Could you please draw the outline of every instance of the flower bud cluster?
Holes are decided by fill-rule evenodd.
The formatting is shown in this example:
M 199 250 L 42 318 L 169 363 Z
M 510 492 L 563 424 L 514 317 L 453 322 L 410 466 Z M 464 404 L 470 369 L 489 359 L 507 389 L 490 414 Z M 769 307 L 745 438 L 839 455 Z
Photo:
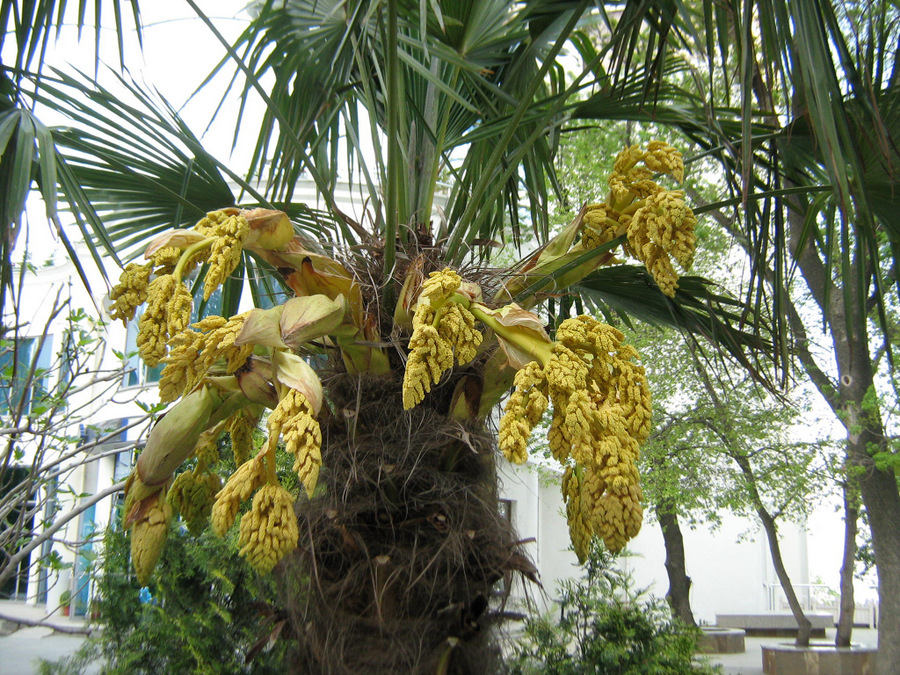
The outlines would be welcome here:
M 221 537 L 230 529 L 234 522 L 241 503 L 247 500 L 266 480 L 266 468 L 262 457 L 256 457 L 240 466 L 230 477 L 223 488 L 216 495 L 211 514 L 211 522 L 214 533 Z
M 422 286 L 413 318 L 413 332 L 409 344 L 410 351 L 405 370 L 403 386 L 403 403 L 405 409 L 410 409 L 422 401 L 431 388 L 432 384 L 437 384 L 444 372 L 452 368 L 455 357 L 460 366 L 473 360 L 484 337 L 475 327 L 475 318 L 467 307 L 453 299 L 462 284 L 462 278 L 449 268 L 438 272 L 432 272 Z
M 625 147 L 617 156 L 613 171 L 609 178 L 610 193 L 607 202 L 587 205 L 583 217 L 583 228 L 580 246 L 586 250 L 597 248 L 627 233 L 625 250 L 644 264 L 662 291 L 670 297 L 674 297 L 679 276 L 673 265 L 673 260 L 684 270 L 688 270 L 692 262 L 696 241 L 694 231 L 697 221 L 691 209 L 685 204 L 683 191 L 666 191 L 653 180 L 654 173 L 670 174 L 679 182 L 683 181 L 684 165 L 681 152 L 661 141 L 651 141 L 645 151 L 638 146 Z
M 214 239 L 209 252 L 209 266 L 204 283 L 204 300 L 208 300 L 217 287 L 221 285 L 234 270 L 240 262 L 243 244 L 250 231 L 248 220 L 241 214 L 233 214 L 219 211 L 209 213 L 194 229 Z
M 240 552 L 259 573 L 268 573 L 285 555 L 296 547 L 298 539 L 298 530 L 297 519 L 293 508 L 294 500 L 290 493 L 279 485 L 269 483 L 263 486 L 254 497 L 252 507 L 241 519 L 238 544 L 240 548 Z
M 202 380 L 217 361 L 225 361 L 225 373 L 232 374 L 247 361 L 253 350 L 253 344 L 236 345 L 235 340 L 243 327 L 245 313 L 228 319 L 218 316 L 209 316 L 191 326 L 197 330 L 186 329 L 175 335 L 169 342 L 170 351 L 163 361 L 165 365 L 160 380 L 160 394 L 162 402 L 170 402 L 190 391 Z
M 160 556 L 168 534 L 168 528 L 173 516 L 173 510 L 163 494 L 160 492 L 147 500 L 147 507 L 143 509 L 143 513 L 134 523 L 131 535 L 130 551 L 134 567 L 139 584 L 143 586 L 148 584 L 155 565 Z
M 500 447 L 509 460 L 520 463 L 527 459 L 527 441 L 532 429 L 543 413 L 549 399 L 554 409 L 547 442 L 554 457 L 570 469 L 564 487 L 572 539 L 580 558 L 586 553 L 587 534 L 601 536 L 610 550 L 619 550 L 639 531 L 642 519 L 641 494 L 636 464 L 640 446 L 649 435 L 651 410 L 649 391 L 643 369 L 635 361 L 637 355 L 633 348 L 624 344 L 621 332 L 590 317 L 580 316 L 561 323 L 546 363 L 531 362 L 516 374 L 515 387 L 500 423 Z
M 240 262 L 243 244 L 250 231 L 248 219 L 234 208 L 210 213 L 190 230 L 173 230 L 164 234 L 151 245 L 146 254 L 150 261 L 144 265 L 130 264 L 123 271 L 118 284 L 110 291 L 111 316 L 126 323 L 134 318 L 138 305 L 149 303 L 139 322 L 138 347 L 142 358 L 149 367 L 156 367 L 166 355 L 168 342 L 184 330 L 189 323 L 193 306 L 193 296 L 183 280 L 199 264 L 208 262 L 209 266 L 205 279 L 204 300 L 208 300 L 213 291 L 223 283 Z
M 259 414 L 250 408 L 242 408 L 232 415 L 228 422 L 228 428 L 235 465 L 240 466 L 249 460 L 254 451 L 253 434 L 259 421 Z
M 222 487 L 221 478 L 215 474 L 204 470 L 199 472 L 195 471 L 185 471 L 177 476 L 168 493 L 168 499 L 173 509 L 179 513 L 186 523 L 189 531 L 197 536 L 204 528 L 209 520 L 216 494 Z
M 313 415 L 313 410 L 306 398 L 300 391 L 288 390 L 268 418 L 269 438 L 270 443 L 276 442 L 280 433 L 284 438 L 286 450 L 295 457 L 293 468 L 311 498 L 316 486 L 322 462 L 321 453 L 321 430 Z

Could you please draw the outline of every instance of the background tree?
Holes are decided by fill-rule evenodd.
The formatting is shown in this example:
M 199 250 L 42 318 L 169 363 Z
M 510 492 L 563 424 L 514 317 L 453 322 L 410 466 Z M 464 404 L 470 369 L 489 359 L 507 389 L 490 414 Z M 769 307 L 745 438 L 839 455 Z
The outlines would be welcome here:
M 17 323 L 0 344 L 0 369 L 4 384 L 0 392 L 0 486 L 0 516 L 5 524 L 0 536 L 0 587 L 16 586 L 16 577 L 25 583 L 35 565 L 44 568 L 49 583 L 66 566 L 58 551 L 50 547 L 51 542 L 73 547 L 78 544 L 65 536 L 67 524 L 100 500 L 122 489 L 122 483 L 94 495 L 77 496 L 66 480 L 81 467 L 110 453 L 127 452 L 131 447 L 119 445 L 103 453 L 91 451 L 123 432 L 121 428 L 113 430 L 91 427 L 96 439 L 87 442 L 80 431 L 90 425 L 92 412 L 117 390 L 125 373 L 125 366 L 108 370 L 98 370 L 96 365 L 108 347 L 102 339 L 102 323 L 88 316 L 83 309 L 75 309 L 58 293 L 46 323 L 38 336 L 33 328 Z M 54 354 L 49 348 L 50 334 L 60 323 L 64 326 L 59 351 Z M 18 308 L 18 298 L 12 298 L 12 306 Z M 137 419 L 134 425 L 144 424 L 146 419 Z
M 825 488 L 825 457 L 819 446 L 825 439 L 808 438 L 800 442 L 791 438 L 802 424 L 807 433 L 814 427 L 808 405 L 802 398 L 777 399 L 753 382 L 746 373 L 712 369 L 713 363 L 702 361 L 684 344 L 675 339 L 663 340 L 650 336 L 651 352 L 665 352 L 668 358 L 649 362 L 649 378 L 658 392 L 655 431 L 647 445 L 643 461 L 650 466 L 647 472 L 647 497 L 656 512 L 715 520 L 723 510 L 757 517 L 767 539 L 775 572 L 798 622 L 798 644 L 808 644 L 811 629 L 782 560 L 777 522 L 781 518 L 798 519 L 804 516 L 808 506 Z M 663 531 L 669 560 L 683 559 L 685 553 L 673 550 L 681 536 Z M 688 590 L 684 578 L 668 570 L 672 589 Z M 669 517 L 668 528 L 678 528 L 678 523 Z M 687 596 L 679 596 L 678 605 L 687 605 Z
M 737 220 L 746 235 L 741 239 L 753 256 L 757 275 L 772 284 L 780 318 L 793 331 L 797 353 L 812 381 L 847 429 L 847 453 L 871 526 L 879 572 L 879 600 L 884 619 L 879 626 L 879 643 L 884 651 L 878 666 L 881 673 L 897 672 L 900 662 L 897 632 L 900 596 L 900 496 L 885 441 L 884 422 L 874 387 L 875 365 L 871 356 L 871 343 L 891 346 L 887 334 L 878 329 L 895 301 L 896 288 L 892 275 L 896 237 L 887 194 L 892 190 L 896 151 L 893 114 L 896 81 L 893 46 L 897 39 L 896 9 L 881 3 L 845 3 L 829 4 L 798 3 L 750 18 L 746 14 L 732 13 L 730 20 L 741 47 L 753 54 L 741 72 L 743 102 L 748 106 L 757 105 L 763 119 L 777 134 L 744 146 L 743 177 L 734 184 L 745 194 L 773 188 L 785 195 L 783 200 L 751 202 L 745 218 Z M 762 222 L 768 209 L 780 224 L 771 237 L 756 237 L 755 223 Z M 813 347 L 820 326 L 826 327 L 830 356 L 824 358 Z M 809 298 L 820 319 L 804 324 L 803 297 Z M 791 285 L 789 264 L 801 274 L 803 284 Z M 761 162 L 760 172 L 751 171 L 749 161 L 756 151 Z M 757 47 L 749 35 L 755 25 L 762 36 Z M 817 68 L 805 59 L 814 53 L 820 62 Z M 773 112 L 788 117 L 784 126 Z M 790 35 L 788 25 L 799 27 Z M 810 190 L 823 190 L 816 198 Z

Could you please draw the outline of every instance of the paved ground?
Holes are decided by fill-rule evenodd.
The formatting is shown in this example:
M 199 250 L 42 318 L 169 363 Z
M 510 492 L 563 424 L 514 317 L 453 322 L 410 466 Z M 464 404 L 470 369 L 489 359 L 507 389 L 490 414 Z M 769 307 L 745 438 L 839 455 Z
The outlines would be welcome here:
M 30 675 L 37 672 L 36 659 L 56 660 L 75 652 L 83 641 L 85 636 L 60 633 L 51 627 L 30 627 L 20 629 L 9 635 L 0 637 L 0 675 Z M 723 665 L 723 672 L 727 675 L 763 675 L 761 645 L 791 641 L 785 638 L 745 638 L 746 651 L 741 654 L 709 655 L 710 663 Z M 0 601 L 0 617 L 7 616 L 23 617 L 33 620 L 43 619 L 43 612 L 19 603 Z M 853 642 L 873 646 L 877 644 L 877 631 L 870 629 L 854 629 Z M 47 621 L 61 628 L 84 628 L 83 620 L 53 616 Z M 829 630 L 827 638 L 832 641 L 835 633 Z M 99 666 L 92 669 L 88 674 L 99 672 Z
M 64 617 L 57 613 L 47 617 L 42 609 L 21 602 L 1 600 L 0 605 L 0 675 L 28 675 L 38 672 L 37 665 L 38 659 L 54 661 L 74 653 L 84 641 L 86 628 L 84 619 L 79 617 Z M 19 619 L 30 622 L 44 622 L 44 626 L 30 626 L 22 625 L 8 636 L 6 632 L 16 626 L 10 619 Z M 89 673 L 99 672 L 99 667 L 90 669 Z M 74 633 L 67 631 L 80 631 Z

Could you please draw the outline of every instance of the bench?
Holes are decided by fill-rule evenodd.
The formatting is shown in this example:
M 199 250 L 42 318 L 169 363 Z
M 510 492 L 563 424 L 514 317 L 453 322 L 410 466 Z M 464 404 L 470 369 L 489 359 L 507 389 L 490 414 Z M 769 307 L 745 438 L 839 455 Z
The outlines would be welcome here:
M 748 614 L 716 614 L 716 625 L 726 628 L 737 628 L 745 630 L 747 635 L 767 636 L 790 635 L 796 635 L 798 629 L 796 620 L 792 614 L 783 613 Z M 834 628 L 834 620 L 832 614 L 812 613 L 807 613 L 806 616 L 812 624 L 812 636 L 819 637 L 824 637 L 826 628 Z

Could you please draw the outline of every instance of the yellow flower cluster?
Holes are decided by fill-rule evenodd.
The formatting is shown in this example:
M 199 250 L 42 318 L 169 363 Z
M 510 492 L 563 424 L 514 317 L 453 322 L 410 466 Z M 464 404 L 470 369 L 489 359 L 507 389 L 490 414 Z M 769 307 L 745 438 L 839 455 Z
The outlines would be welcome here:
M 176 294 L 176 288 L 178 284 L 172 275 L 164 275 L 155 278 L 150 283 L 147 290 L 147 306 L 140 318 L 137 340 L 137 344 L 141 357 L 149 367 L 156 367 L 166 353 L 166 347 L 169 337 L 168 329 L 169 323 L 167 312 L 169 302 Z
M 499 430 L 499 447 L 508 460 L 517 464 L 524 464 L 527 460 L 527 443 L 533 429 L 543 415 L 548 403 L 546 392 L 546 379 L 539 361 L 532 361 L 517 372 L 514 380 L 515 388 L 505 408 L 506 414 L 501 418 Z
M 262 573 L 268 573 L 285 555 L 296 547 L 298 539 L 297 519 L 293 507 L 294 500 L 290 493 L 279 485 L 269 483 L 263 486 L 254 497 L 252 507 L 241 519 L 238 544 L 241 548 L 240 552 L 256 570 Z
M 160 377 L 160 394 L 162 402 L 171 402 L 192 389 L 202 380 L 217 361 L 225 360 L 225 373 L 231 374 L 244 364 L 253 351 L 253 344 L 235 345 L 235 338 L 240 334 L 246 313 L 228 319 L 218 316 L 210 316 L 192 325 L 197 331 L 186 329 L 172 337 L 168 344 L 170 348 L 168 355 L 163 359 L 165 366 Z
M 516 375 L 515 388 L 500 424 L 500 447 L 509 460 L 522 463 L 527 459 L 526 440 L 546 407 L 548 398 L 552 402 L 553 414 L 547 442 L 554 457 L 566 466 L 575 466 L 564 487 L 573 542 L 578 550 L 586 532 L 601 536 L 610 550 L 618 550 L 639 531 L 642 517 L 639 478 L 636 466 L 640 445 L 649 436 L 651 412 L 649 391 L 643 369 L 635 361 L 637 354 L 633 348 L 624 344 L 621 332 L 590 317 L 580 316 L 563 322 L 557 330 L 557 339 L 545 364 L 531 362 Z
M 210 248 L 208 261 L 209 265 L 204 284 L 204 300 L 208 300 L 217 287 L 223 283 L 239 264 L 241 257 L 243 243 L 250 231 L 249 224 L 246 218 L 239 214 L 231 214 L 221 211 L 210 213 L 195 226 L 196 230 L 205 236 L 216 238 Z
M 403 405 L 408 410 L 421 402 L 434 384 L 438 383 L 443 373 L 453 367 L 454 355 L 460 365 L 470 362 L 475 356 L 483 338 L 482 334 L 475 328 L 475 318 L 467 308 L 452 298 L 462 285 L 462 278 L 449 268 L 438 272 L 432 272 L 422 287 L 413 318 L 413 332 L 409 344 L 410 351 L 405 370 L 403 386 Z
M 235 413 L 228 422 L 228 429 L 231 440 L 231 445 L 236 466 L 240 466 L 249 460 L 254 448 L 253 443 L 253 432 L 257 427 L 259 416 L 249 409 L 243 408 Z
M 644 205 L 637 210 L 631 219 L 628 230 L 628 243 L 637 258 L 643 262 L 663 292 L 674 298 L 678 277 L 670 259 L 673 259 L 685 270 L 689 269 L 693 259 L 696 241 L 694 230 L 697 222 L 692 210 L 685 204 L 682 191 L 662 191 L 647 198 Z
M 624 234 L 628 234 L 626 250 L 645 265 L 662 291 L 670 297 L 674 297 L 679 276 L 672 263 L 673 259 L 684 271 L 690 268 L 696 241 L 694 230 L 697 220 L 685 202 L 683 192 L 665 190 L 653 180 L 654 173 L 670 174 L 679 182 L 683 181 L 684 165 L 681 152 L 661 141 L 651 141 L 645 151 L 638 146 L 626 147 L 617 156 L 613 171 L 609 178 L 610 194 L 607 202 L 587 206 L 584 214 L 581 247 L 588 251 L 603 245 Z
M 110 311 L 111 317 L 115 320 L 122 320 L 124 324 L 133 319 L 137 308 L 147 300 L 147 291 L 153 269 L 153 264 L 141 265 L 132 262 L 126 266 L 120 277 L 119 283 L 110 291 L 110 298 L 112 305 Z
M 234 522 L 241 503 L 247 500 L 266 480 L 266 468 L 262 457 L 257 457 L 239 466 L 216 496 L 211 513 L 211 524 L 216 535 L 223 536 L 230 529 Z
M 567 465 L 562 478 L 562 492 L 566 508 L 566 512 L 570 535 L 570 539 L 579 561 L 583 563 L 587 558 L 590 550 L 590 543 L 593 536 L 592 527 L 581 506 L 581 485 L 573 467 Z
M 149 506 L 135 523 L 132 529 L 130 547 L 133 564 L 139 584 L 143 586 L 148 584 L 154 568 L 160 556 L 168 534 L 168 526 L 173 516 L 173 511 L 171 506 L 160 492 L 152 498 Z
M 289 390 L 280 400 L 268 419 L 269 444 L 277 443 L 279 434 L 283 435 L 287 451 L 295 456 L 293 468 L 307 491 L 307 495 L 311 498 L 316 487 L 322 462 L 321 451 L 321 431 L 318 423 L 314 418 L 312 408 L 303 394 L 295 390 Z
M 219 476 L 207 471 L 196 473 L 192 471 L 185 471 L 178 476 L 173 483 L 168 493 L 168 499 L 174 510 L 178 512 L 187 524 L 189 531 L 196 536 L 202 531 L 209 519 L 216 493 L 221 489 L 221 480 Z
M 190 244 L 183 237 L 184 249 L 173 245 L 161 246 L 148 255 L 151 261 L 144 265 L 130 264 L 124 270 L 117 285 L 110 292 L 112 318 L 126 322 L 133 319 L 138 306 L 147 301 L 147 308 L 141 317 L 139 325 L 138 346 L 142 358 L 148 366 L 155 367 L 166 354 L 168 341 L 183 331 L 190 322 L 193 300 L 191 292 L 183 280 L 200 263 L 209 263 L 204 289 L 205 301 L 220 286 L 239 264 L 242 252 L 242 246 L 250 231 L 248 220 L 234 210 L 211 212 L 193 228 L 194 237 L 201 236 L 205 238 Z

